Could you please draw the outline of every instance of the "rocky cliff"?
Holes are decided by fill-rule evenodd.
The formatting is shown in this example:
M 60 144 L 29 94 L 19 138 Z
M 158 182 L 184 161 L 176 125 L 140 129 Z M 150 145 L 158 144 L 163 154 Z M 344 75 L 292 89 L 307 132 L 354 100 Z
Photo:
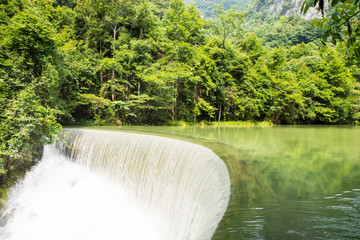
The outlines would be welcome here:
M 321 13 L 318 12 L 317 9 L 313 8 L 309 9 L 308 13 L 305 15 L 301 14 L 301 7 L 304 1 L 305 0 L 254 0 L 252 1 L 251 1 L 248 7 L 249 9 L 254 10 L 259 13 L 266 13 L 272 15 L 280 15 L 285 16 L 296 15 L 300 16 L 305 19 L 310 19 L 317 18 L 321 17 Z
M 283 16 L 287 16 L 294 15 L 300 16 L 305 19 L 311 19 L 321 17 L 321 14 L 314 8 L 310 9 L 306 15 L 301 15 L 301 7 L 304 0 L 182 0 L 187 4 L 195 4 L 202 13 L 207 17 L 213 16 L 212 10 L 216 4 L 223 3 L 224 9 L 229 9 L 234 5 L 241 11 L 248 10 L 249 12 L 254 14 L 259 13 L 263 13 L 271 15 Z

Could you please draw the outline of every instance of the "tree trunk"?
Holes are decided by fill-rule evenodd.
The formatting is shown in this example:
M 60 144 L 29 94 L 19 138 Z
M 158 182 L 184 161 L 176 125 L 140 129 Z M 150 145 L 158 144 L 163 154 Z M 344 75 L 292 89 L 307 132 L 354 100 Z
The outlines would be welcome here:
M 172 121 L 176 121 L 177 117 L 176 119 L 176 107 L 178 94 L 177 93 L 177 84 L 178 86 L 177 79 L 173 86 L 175 91 L 173 95 L 174 101 L 172 104 Z
M 223 49 L 225 49 L 225 45 L 226 35 L 226 28 L 224 24 L 223 37 L 223 41 L 222 46 L 223 44 Z
M 221 107 L 223 106 L 220 105 L 219 109 L 218 122 L 222 121 L 221 120 Z
M 128 99 L 129 88 L 127 84 L 125 87 L 125 91 L 124 98 L 126 102 Z
M 115 91 L 114 87 L 115 83 L 115 71 L 113 68 L 112 72 L 111 85 L 111 86 L 112 101 L 115 101 Z
M 101 68 L 100 71 L 100 77 L 101 89 L 104 89 L 104 81 L 103 72 Z M 102 43 L 100 40 L 100 49 L 99 53 L 100 55 L 100 59 L 102 59 Z M 102 96 L 104 99 L 106 95 L 106 91 L 103 91 Z
M 172 116 L 171 117 L 172 121 L 175 121 L 176 120 L 175 116 L 176 108 L 176 99 L 177 97 L 175 92 L 173 96 L 175 100 L 174 101 L 172 104 Z
M 113 54 L 113 59 L 115 59 L 115 53 L 116 47 L 115 45 L 116 37 L 118 30 L 117 26 L 118 12 L 117 10 L 118 6 L 118 2 L 119 1 L 115 0 L 115 14 L 113 30 L 113 41 L 112 43 L 113 47 L 113 51 L 112 56 Z M 112 101 L 115 101 L 115 70 L 113 67 L 112 71 L 111 86 Z

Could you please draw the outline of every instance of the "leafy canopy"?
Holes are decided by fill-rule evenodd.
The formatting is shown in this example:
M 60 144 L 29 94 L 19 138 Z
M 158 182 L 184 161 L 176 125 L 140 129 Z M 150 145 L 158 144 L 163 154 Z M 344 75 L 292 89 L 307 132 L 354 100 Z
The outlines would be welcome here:
M 358 58 L 360 58 L 360 26 L 359 22 L 360 10 L 360 0 L 328 0 L 328 2 L 331 7 L 326 17 L 325 16 L 325 12 L 326 6 L 324 0 L 306 0 L 303 4 L 302 9 L 302 13 L 306 13 L 310 7 L 317 7 L 322 14 L 324 18 L 314 20 L 313 25 L 323 30 L 323 38 L 325 42 L 329 37 L 334 44 L 339 41 L 345 41 L 347 47 L 349 51 L 352 50 L 357 54 Z

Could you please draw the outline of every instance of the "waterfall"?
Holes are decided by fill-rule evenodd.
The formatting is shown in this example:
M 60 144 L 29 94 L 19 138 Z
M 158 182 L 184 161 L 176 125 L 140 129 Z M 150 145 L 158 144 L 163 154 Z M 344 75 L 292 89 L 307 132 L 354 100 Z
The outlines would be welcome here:
M 146 239 L 173 240 L 211 239 L 214 232 L 226 209 L 230 193 L 230 182 L 227 169 L 223 161 L 209 149 L 192 143 L 162 137 L 120 132 L 111 132 L 91 130 L 65 130 L 64 140 L 46 148 L 43 159 L 13 191 L 3 217 L 7 222 L 2 231 L 2 238 L 12 240 L 19 239 L 30 239 L 26 233 L 28 228 L 29 235 L 39 225 L 39 231 L 50 229 L 52 233 L 47 234 L 43 232 L 33 235 L 35 240 L 50 239 Z M 54 230 L 60 238 L 55 237 Z

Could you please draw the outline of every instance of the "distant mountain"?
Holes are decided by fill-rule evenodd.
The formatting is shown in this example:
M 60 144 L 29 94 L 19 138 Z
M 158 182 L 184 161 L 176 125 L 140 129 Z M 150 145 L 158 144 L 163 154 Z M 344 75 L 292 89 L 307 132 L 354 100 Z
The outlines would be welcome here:
M 203 13 L 205 17 L 209 17 L 213 16 L 212 10 L 216 4 L 223 3 L 225 10 L 230 9 L 234 4 L 239 11 L 243 11 L 248 10 L 249 14 L 264 13 L 265 15 L 286 16 L 294 15 L 296 16 L 300 16 L 305 19 L 310 19 L 322 16 L 314 9 L 310 9 L 308 13 L 304 17 L 301 13 L 301 7 L 304 0 L 183 0 L 185 4 L 193 4 L 197 6 L 199 10 Z

